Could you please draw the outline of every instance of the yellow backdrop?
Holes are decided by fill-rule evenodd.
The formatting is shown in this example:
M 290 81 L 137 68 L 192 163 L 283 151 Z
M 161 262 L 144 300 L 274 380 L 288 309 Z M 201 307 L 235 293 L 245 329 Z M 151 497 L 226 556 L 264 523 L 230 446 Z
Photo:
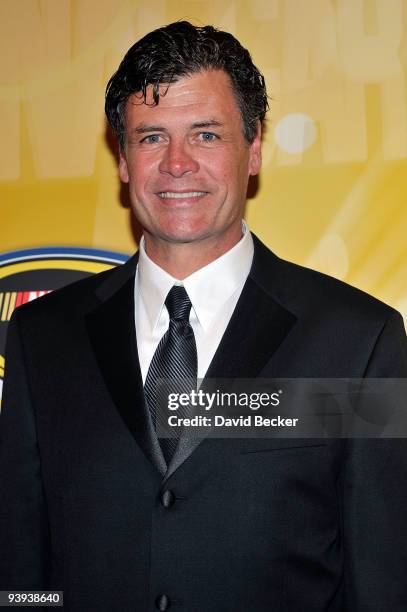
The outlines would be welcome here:
M 246 217 L 251 228 L 280 256 L 332 274 L 376 295 L 407 314 L 407 107 L 406 103 L 407 31 L 406 3 L 401 0 L 7 0 L 0 3 L 0 136 L 1 251 L 40 246 L 85 246 L 131 253 L 135 247 L 128 209 L 122 206 L 115 159 L 107 142 L 103 111 L 104 85 L 129 46 L 149 30 L 182 17 L 199 24 L 212 23 L 235 34 L 247 46 L 266 77 L 272 101 L 264 149 L 264 167 L 257 195 L 248 202 Z

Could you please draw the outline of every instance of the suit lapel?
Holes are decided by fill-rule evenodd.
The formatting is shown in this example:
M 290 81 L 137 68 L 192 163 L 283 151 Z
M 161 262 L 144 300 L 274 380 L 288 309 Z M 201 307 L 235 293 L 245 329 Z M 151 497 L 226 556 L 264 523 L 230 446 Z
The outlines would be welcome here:
M 206 378 L 254 378 L 259 374 L 283 340 L 295 321 L 295 317 L 269 297 L 249 275 L 229 324 L 207 372 Z
M 252 269 L 244 287 L 228 326 L 206 374 L 205 379 L 225 379 L 254 378 L 258 376 L 269 361 L 296 321 L 296 317 L 276 301 L 271 294 L 273 264 L 279 261 L 255 238 L 255 251 Z M 191 454 L 204 439 L 194 438 L 184 436 L 180 440 L 177 448 L 164 479 L 169 478 L 175 471 Z
M 117 409 L 132 435 L 148 459 L 163 475 L 167 468 L 144 398 L 143 386 L 138 356 L 134 317 L 134 278 L 137 256 L 118 269 L 114 270 L 107 282 L 100 286 L 96 293 L 101 301 L 98 306 L 86 315 L 86 324 L 90 340 L 103 378 Z

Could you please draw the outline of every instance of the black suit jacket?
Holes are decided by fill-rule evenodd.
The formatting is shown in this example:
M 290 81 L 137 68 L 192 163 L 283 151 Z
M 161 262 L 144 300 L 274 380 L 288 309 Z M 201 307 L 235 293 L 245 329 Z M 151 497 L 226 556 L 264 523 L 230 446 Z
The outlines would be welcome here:
M 260 611 L 286 612 L 358 611 L 403 612 L 407 609 L 407 445 L 405 440 L 222 439 L 182 440 L 167 471 L 145 407 L 134 325 L 133 286 L 137 255 L 121 267 L 85 279 L 16 310 L 10 323 L 1 427 L 0 484 L 0 589 L 63 588 L 66 611 L 146 611 L 169 608 L 187 612 Z M 370 296 L 326 276 L 280 260 L 255 238 L 253 268 L 207 375 L 213 377 L 407 377 L 406 338 L 400 314 Z

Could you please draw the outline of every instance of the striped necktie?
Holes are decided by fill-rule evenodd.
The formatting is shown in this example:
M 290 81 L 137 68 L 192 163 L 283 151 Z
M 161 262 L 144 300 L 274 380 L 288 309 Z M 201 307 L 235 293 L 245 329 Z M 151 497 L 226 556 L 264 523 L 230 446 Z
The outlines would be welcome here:
M 176 389 L 179 393 L 191 391 L 190 379 L 197 380 L 197 353 L 194 333 L 189 321 L 189 315 L 191 307 L 191 302 L 186 291 L 183 286 L 174 285 L 168 293 L 165 303 L 170 317 L 169 328 L 160 341 L 150 364 L 145 382 L 144 390 L 147 403 L 155 428 L 160 417 L 169 415 L 159 414 L 157 408 L 157 379 L 165 379 L 172 381 L 177 381 Z M 160 444 L 168 466 L 177 446 L 179 440 L 175 438 L 160 438 Z M 189 379 L 189 383 L 184 379 Z

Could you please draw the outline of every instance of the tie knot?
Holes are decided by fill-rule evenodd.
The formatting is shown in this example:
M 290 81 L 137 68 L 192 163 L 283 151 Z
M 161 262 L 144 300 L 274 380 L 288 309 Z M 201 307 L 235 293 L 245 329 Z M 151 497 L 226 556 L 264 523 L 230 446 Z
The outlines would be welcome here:
M 174 285 L 169 292 L 165 301 L 165 304 L 167 308 L 169 313 L 170 319 L 184 320 L 188 321 L 189 317 L 190 310 L 192 305 L 187 293 L 183 286 Z

